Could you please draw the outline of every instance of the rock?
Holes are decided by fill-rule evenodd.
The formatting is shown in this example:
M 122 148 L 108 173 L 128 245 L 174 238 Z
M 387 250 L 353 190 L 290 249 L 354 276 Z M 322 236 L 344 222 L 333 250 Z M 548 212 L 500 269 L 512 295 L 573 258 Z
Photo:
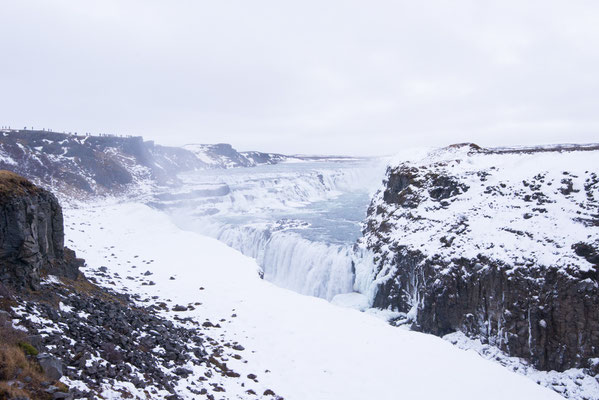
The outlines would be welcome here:
M 41 335 L 30 335 L 26 337 L 26 342 L 30 344 L 37 349 L 39 349 L 42 347 L 43 339 Z
M 0 298 L 4 298 L 7 299 L 12 300 L 12 295 L 6 286 L 1 282 L 0 283 Z
M 0 310 L 0 321 L 10 321 L 12 317 L 10 313 L 6 311 L 2 310 Z
M 61 208 L 55 196 L 49 192 L 34 185 L 23 177 L 7 171 L 0 171 L 0 240 L 0 281 L 18 290 L 39 288 L 41 277 L 48 274 L 75 279 L 79 274 L 79 269 L 83 264 L 83 260 L 77 259 L 74 252 L 64 246 L 63 216 Z
M 180 376 L 186 378 L 194 372 L 186 368 L 181 367 L 177 367 L 173 372 L 178 376 Z
M 594 265 L 599 269 L 599 246 L 595 247 L 587 243 L 580 242 L 571 246 L 577 255 L 586 259 L 590 263 Z
M 62 392 L 58 391 L 53 393 L 53 399 L 57 400 L 60 399 L 70 400 L 73 399 L 73 395 L 65 392 Z
M 396 310 L 406 316 L 402 323 L 410 324 L 413 329 L 441 336 L 457 331 L 497 347 L 510 355 L 523 358 L 539 369 L 563 371 L 573 368 L 585 368 L 589 360 L 599 358 L 599 240 L 594 219 L 599 205 L 596 198 L 598 183 L 594 172 L 576 178 L 572 173 L 561 191 L 545 189 L 543 182 L 550 181 L 545 165 L 539 168 L 544 172 L 530 171 L 531 179 L 512 181 L 511 173 L 520 167 L 510 159 L 503 164 L 495 158 L 491 168 L 481 160 L 489 150 L 471 149 L 456 156 L 450 150 L 449 157 L 402 163 L 388 169 L 385 182 L 371 203 L 363 231 L 365 246 L 374 253 L 376 267 L 373 272 L 376 288 L 374 307 Z M 544 226 L 560 227 L 560 223 L 569 218 L 579 231 L 578 239 L 554 237 Z M 572 202 L 572 211 L 555 205 L 584 185 L 588 200 Z M 470 230 L 470 223 L 486 227 L 485 219 L 507 221 L 489 225 L 486 239 L 481 239 Z M 532 249 L 538 254 L 559 254 L 558 258 L 542 264 L 544 258 L 534 256 Z M 448 204 L 435 204 L 444 198 Z M 422 239 L 411 239 L 412 234 Z
M 49 354 L 43 353 L 37 356 L 37 360 L 43 371 L 46 376 L 51 379 L 56 381 L 60 379 L 63 375 L 63 369 L 64 367 L 62 361 Z

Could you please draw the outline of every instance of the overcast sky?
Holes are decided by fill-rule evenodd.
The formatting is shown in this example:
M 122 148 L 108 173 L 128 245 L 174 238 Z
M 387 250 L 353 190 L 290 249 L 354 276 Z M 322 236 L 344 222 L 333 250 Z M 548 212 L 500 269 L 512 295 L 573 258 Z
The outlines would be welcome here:
M 599 2 L 570 0 L 516 1 L 388 1 L 308 0 L 294 1 L 106 0 L 94 1 L 0 0 L 0 124 L 15 127 L 51 128 L 61 131 L 141 135 L 165 145 L 229 142 L 242 151 L 251 149 L 289 153 L 354 154 L 390 154 L 410 146 L 434 146 L 466 141 L 489 145 L 599 141 Z

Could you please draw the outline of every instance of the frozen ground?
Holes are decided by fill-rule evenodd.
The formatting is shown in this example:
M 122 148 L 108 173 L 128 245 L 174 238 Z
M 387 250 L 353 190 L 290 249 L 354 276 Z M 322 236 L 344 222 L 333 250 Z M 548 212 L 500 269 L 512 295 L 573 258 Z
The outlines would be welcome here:
M 443 337 L 445 339 L 462 349 L 475 351 L 485 358 L 499 363 L 505 367 L 511 370 L 528 377 L 538 383 L 551 388 L 565 397 L 575 399 L 595 399 L 599 398 L 599 386 L 597 380 L 580 369 L 573 368 L 563 372 L 549 371 L 541 371 L 537 370 L 524 360 L 516 357 L 510 357 L 500 351 L 497 347 L 482 343 L 477 339 L 471 339 L 467 337 L 461 332 L 454 332 Z
M 330 304 L 324 300 L 299 294 L 276 286 L 259 278 L 255 261 L 213 239 L 178 229 L 167 215 L 143 205 L 128 203 L 65 209 L 67 244 L 87 260 L 86 275 L 94 276 L 103 265 L 111 276 L 97 279 L 103 284 L 124 292 L 141 294 L 142 300 L 167 303 L 170 311 L 173 306 L 200 303 L 194 310 L 181 312 L 163 311 L 166 316 L 190 317 L 197 321 L 220 321 L 221 328 L 209 328 L 224 341 L 237 341 L 244 347 L 242 360 L 230 359 L 227 363 L 243 377 L 251 373 L 259 375 L 259 382 L 242 388 L 232 377 L 223 383 L 226 392 L 216 393 L 217 398 L 271 398 L 260 395 L 269 388 L 288 400 L 385 399 L 560 399 L 559 395 L 480 356 L 475 351 L 463 351 L 441 338 L 391 327 L 385 321 L 368 314 Z M 194 399 L 181 385 L 181 394 Z M 248 395 L 245 390 L 258 392 L 258 397 Z

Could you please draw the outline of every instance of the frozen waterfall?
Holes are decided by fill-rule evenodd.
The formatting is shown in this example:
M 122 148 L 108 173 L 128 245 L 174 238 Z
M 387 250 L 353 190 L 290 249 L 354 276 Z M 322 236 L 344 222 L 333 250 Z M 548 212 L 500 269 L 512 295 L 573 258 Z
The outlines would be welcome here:
M 360 236 L 360 224 L 365 215 L 369 199 L 369 189 L 380 182 L 371 165 L 364 163 L 311 163 L 298 165 L 280 165 L 192 174 L 186 176 L 185 192 L 178 196 L 169 193 L 168 199 L 181 199 L 165 203 L 174 219 L 180 227 L 213 237 L 255 259 L 262 268 L 266 279 L 280 286 L 300 293 L 330 300 L 342 293 L 362 292 L 370 301 L 374 295 L 369 288 L 372 267 L 371 256 L 355 243 Z M 205 190 L 212 185 L 227 186 L 226 190 Z M 194 192 L 199 196 L 189 196 Z

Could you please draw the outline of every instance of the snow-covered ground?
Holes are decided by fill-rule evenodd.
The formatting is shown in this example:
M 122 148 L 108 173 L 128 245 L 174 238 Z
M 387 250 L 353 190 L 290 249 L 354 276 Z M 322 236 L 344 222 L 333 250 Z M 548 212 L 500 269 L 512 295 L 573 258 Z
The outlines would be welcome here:
M 473 339 L 469 338 L 461 332 L 455 332 L 442 337 L 462 349 L 467 350 L 475 351 L 486 359 L 496 362 L 513 371 L 526 376 L 534 381 L 546 386 L 568 398 L 579 399 L 595 399 L 599 397 L 599 386 L 597 380 L 593 377 L 585 373 L 582 369 L 573 368 L 563 372 L 551 371 L 539 371 L 522 359 L 515 357 L 511 357 L 502 352 L 495 346 L 484 344 L 478 339 Z
M 226 392 L 217 393 L 219 398 L 272 398 L 262 394 L 269 388 L 287 400 L 382 399 L 560 399 L 558 394 L 479 356 L 475 351 L 463 351 L 441 338 L 391 327 L 383 320 L 368 314 L 331 304 L 324 300 L 299 294 L 276 286 L 259 278 L 256 262 L 217 240 L 179 229 L 166 214 L 137 203 L 119 203 L 65 209 L 67 244 L 87 261 L 86 275 L 91 276 L 104 265 L 113 276 L 99 281 L 120 291 L 140 294 L 151 302 L 166 302 L 171 310 L 174 305 L 196 304 L 194 310 L 181 312 L 163 311 L 166 316 L 190 317 L 197 321 L 219 321 L 220 328 L 207 328 L 224 342 L 238 341 L 244 348 L 242 361 L 231 357 L 227 364 L 244 377 L 250 373 L 258 375 L 258 381 L 245 388 L 235 381 L 242 378 L 227 378 L 223 383 Z M 195 399 L 182 383 L 181 395 Z M 248 395 L 245 390 L 254 390 L 259 396 Z

